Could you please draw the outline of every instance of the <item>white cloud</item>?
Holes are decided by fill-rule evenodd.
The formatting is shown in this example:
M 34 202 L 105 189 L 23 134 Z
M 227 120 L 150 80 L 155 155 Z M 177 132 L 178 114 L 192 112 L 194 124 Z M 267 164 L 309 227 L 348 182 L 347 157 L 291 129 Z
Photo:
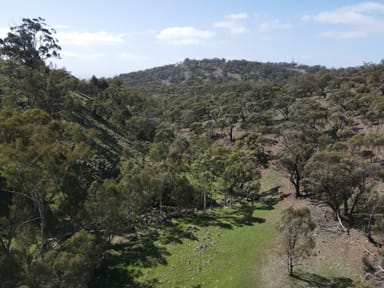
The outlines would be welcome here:
M 228 14 L 224 16 L 226 19 L 233 20 L 241 20 L 246 19 L 248 18 L 248 14 L 244 12 L 240 13 L 238 13 Z
M 277 19 L 273 19 L 275 20 L 268 21 L 261 23 L 258 27 L 258 31 L 261 32 L 268 32 L 278 30 L 285 30 L 290 29 L 294 27 L 292 24 L 288 23 L 283 23 L 279 20 Z
M 183 26 L 179 27 L 169 27 L 162 30 L 155 36 L 159 40 L 167 42 L 168 44 L 180 46 L 187 45 L 194 45 L 199 44 L 206 40 L 208 40 L 214 37 L 214 33 L 210 31 L 206 30 L 200 30 L 190 26 Z
M 71 28 L 68 25 L 56 24 L 52 26 L 56 30 L 66 30 L 64 31 L 57 31 L 56 37 L 58 38 L 60 45 L 77 46 L 84 46 L 113 45 L 120 44 L 124 42 L 127 35 L 123 34 L 114 34 L 108 33 L 104 31 L 92 32 L 83 32 L 67 31 Z M 9 28 L 0 27 L 0 38 L 5 37 L 10 30 Z
M 367 31 L 359 30 L 352 30 L 350 31 L 330 31 L 322 32 L 320 35 L 320 36 L 328 38 L 347 39 L 354 39 L 367 37 Z
M 59 44 L 65 45 L 76 46 L 87 46 L 110 45 L 114 45 L 123 43 L 125 35 L 123 34 L 110 34 L 104 31 L 100 31 L 96 32 L 61 32 L 57 33 L 57 37 L 59 40 Z
M 242 34 L 248 31 L 244 25 L 243 26 L 242 20 L 244 20 L 248 18 L 248 14 L 244 12 L 242 13 L 238 13 L 228 14 L 223 17 L 227 20 L 221 21 L 216 22 L 212 25 L 217 28 L 222 28 L 228 31 L 229 33 L 234 34 Z
M 384 4 L 376 2 L 364 2 L 354 5 L 341 7 L 335 10 L 325 11 L 312 15 L 303 15 L 302 20 L 334 25 L 342 25 L 344 26 L 343 30 L 332 30 L 321 33 L 321 36 L 335 38 L 347 39 L 348 38 L 362 38 L 377 34 L 384 35 Z
M 221 22 L 216 22 L 214 23 L 214 27 L 218 28 L 222 28 L 226 29 L 229 33 L 234 34 L 241 34 L 246 32 L 248 30 L 243 25 L 235 21 L 219 21 Z

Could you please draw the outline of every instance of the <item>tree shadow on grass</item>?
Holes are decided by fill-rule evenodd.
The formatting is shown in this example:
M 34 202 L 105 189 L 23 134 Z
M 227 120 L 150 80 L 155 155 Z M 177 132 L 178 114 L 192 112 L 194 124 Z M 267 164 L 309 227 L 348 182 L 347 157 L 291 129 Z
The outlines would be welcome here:
M 263 218 L 253 216 L 253 212 L 259 207 L 253 207 L 249 205 L 246 205 L 242 204 L 242 205 L 234 207 L 229 219 L 227 218 L 232 223 L 237 226 L 240 227 L 247 225 L 247 226 L 251 226 L 255 224 L 261 224 L 266 222 L 267 221 Z
M 143 274 L 140 270 L 136 269 L 129 269 L 125 267 L 116 266 L 114 267 L 109 267 L 105 270 L 100 273 L 88 287 L 103 288 L 107 287 L 110 288 L 152 288 L 157 287 L 159 282 L 157 279 L 153 279 L 146 281 L 142 281 L 138 282 L 137 278 L 141 277 Z M 98 273 L 98 271 L 95 272 Z
M 186 224 L 189 224 L 194 225 L 199 227 L 203 227 L 214 226 L 225 229 L 233 229 L 233 226 L 229 223 L 227 221 L 223 221 L 222 217 L 219 216 L 214 213 L 196 213 L 193 212 L 186 214 L 181 221 Z
M 141 269 L 144 268 L 154 267 L 158 265 L 167 265 L 166 256 L 170 255 L 166 248 L 158 245 L 154 242 L 159 238 L 159 233 L 154 230 L 148 230 L 143 233 L 127 236 L 125 240 L 114 244 L 111 244 L 108 250 L 104 253 L 101 266 L 95 271 L 95 279 L 90 287 L 131 287 L 144 288 L 155 287 L 158 282 L 157 278 L 149 281 L 138 281 L 137 279 L 143 275 Z
M 265 223 L 265 219 L 258 217 L 253 216 L 254 211 L 259 208 L 245 203 L 228 208 L 216 209 L 207 213 L 190 213 L 186 215 L 182 218 L 183 223 L 187 224 L 191 224 L 200 227 L 204 227 L 213 226 L 224 229 L 234 229 L 234 227 L 251 226 L 251 225 Z
M 148 281 L 143 281 L 143 268 L 148 268 L 155 267 L 159 265 L 168 265 L 166 257 L 170 255 L 165 245 L 172 243 L 175 244 L 181 244 L 186 240 L 199 241 L 198 236 L 198 231 L 200 227 L 204 227 L 213 226 L 222 229 L 234 229 L 234 227 L 252 226 L 252 225 L 264 223 L 265 219 L 253 215 L 257 208 L 247 204 L 241 204 L 230 208 L 214 209 L 207 213 L 194 212 L 190 212 L 172 222 L 154 227 L 145 227 L 138 232 L 124 237 L 119 241 L 115 241 L 104 254 L 102 263 L 95 272 L 96 277 L 90 287 L 129 287 L 146 288 L 155 287 L 159 284 L 157 279 L 152 279 Z
M 170 255 L 165 246 L 166 244 L 175 243 L 181 244 L 185 239 L 194 240 L 199 240 L 196 236 L 197 228 L 189 227 L 176 222 L 172 222 L 156 227 L 145 227 L 138 232 L 124 237 L 110 245 L 108 250 L 104 253 L 102 263 L 95 272 L 96 277 L 90 287 L 126 287 L 145 288 L 156 287 L 158 283 L 158 279 L 152 279 L 148 281 L 139 280 L 143 275 L 143 268 L 148 268 L 155 267 L 159 265 L 168 265 L 166 257 Z
M 168 244 L 173 243 L 182 244 L 184 239 L 194 240 L 198 240 L 197 235 L 196 237 L 197 228 L 195 228 L 191 226 L 185 226 L 180 223 L 175 222 L 171 222 L 158 228 L 157 228 L 160 232 L 158 236 L 158 240 L 163 244 Z
M 260 197 L 259 200 L 261 204 L 262 205 L 259 205 L 257 209 L 260 210 L 272 210 L 276 204 L 283 200 L 290 195 L 288 194 L 283 194 L 280 190 L 280 186 L 275 186 L 275 187 L 260 193 Z
M 292 277 L 300 281 L 307 283 L 308 287 L 325 288 L 343 288 L 354 287 L 353 284 L 353 280 L 349 278 L 343 277 L 337 277 L 327 278 L 323 276 L 317 274 L 299 271 L 294 273 Z

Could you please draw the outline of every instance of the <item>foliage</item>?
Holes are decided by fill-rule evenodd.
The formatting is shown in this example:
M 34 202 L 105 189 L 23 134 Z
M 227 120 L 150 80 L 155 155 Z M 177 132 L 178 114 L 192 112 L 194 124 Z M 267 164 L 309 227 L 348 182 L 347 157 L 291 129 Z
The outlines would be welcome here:
M 295 69 L 295 63 L 265 63 L 240 60 L 211 59 L 193 60 L 187 58 L 182 63 L 174 65 L 168 65 L 139 72 L 134 72 L 127 74 L 122 74 L 117 77 L 128 86 L 139 87 L 143 87 L 144 85 L 179 84 L 195 85 L 211 83 L 216 84 L 233 81 L 252 81 L 272 79 L 277 81 L 282 80 L 299 75 L 299 71 Z M 311 67 L 302 66 L 301 69 L 308 69 Z
M 53 241 L 60 241 L 70 231 L 79 224 L 79 209 L 84 201 L 87 187 L 87 171 L 87 162 L 91 153 L 90 146 L 86 143 L 90 140 L 78 124 L 54 120 L 43 110 L 31 109 L 21 113 L 15 110 L 4 110 L 0 114 L 1 138 L 0 145 L 1 149 L 0 158 L 1 167 L 0 172 L 1 177 L 5 180 L 1 188 L 1 193 L 9 196 L 4 199 L 8 205 L 2 223 L 2 247 L 0 255 L 5 263 L 11 261 L 17 267 L 27 265 L 26 276 L 15 276 L 29 279 L 34 286 L 39 286 L 46 281 L 54 281 L 41 278 L 41 273 L 49 268 L 41 258 L 47 257 Z M 6 266 L 2 265 L 1 269 L 2 274 Z
M 8 32 L 7 37 L 3 39 L 0 39 L 0 57 L 8 59 L 14 59 L 31 68 L 36 69 L 44 62 L 42 61 L 52 57 L 60 57 L 59 52 L 62 48 L 57 44 L 57 40 L 53 36 L 56 30 L 49 29 L 43 18 L 39 17 L 40 18 L 22 18 L 23 23 L 18 26 L 11 27 L 11 32 Z
M 95 236 L 83 230 L 80 230 L 61 243 L 56 243 L 55 247 L 43 255 L 43 257 L 31 263 L 26 272 L 25 280 L 19 281 L 24 284 L 30 287 L 50 287 L 54 285 L 54 287 L 79 287 L 77 288 L 87 287 L 87 285 L 93 277 L 93 270 L 99 265 L 100 257 L 100 248 L 97 243 Z
M 345 152 L 331 151 L 323 151 L 315 154 L 308 163 L 307 168 L 309 172 L 308 178 L 312 191 L 318 194 L 323 201 L 334 211 L 336 217 L 344 216 L 351 223 L 353 219 L 353 214 L 361 201 L 364 201 L 364 196 L 370 192 L 372 187 L 372 181 L 377 171 L 374 166 L 368 165 L 363 162 L 348 156 Z
M 307 207 L 301 208 L 297 208 L 289 207 L 281 212 L 281 219 L 277 227 L 281 234 L 284 248 L 287 259 L 287 269 L 290 276 L 292 276 L 294 267 L 300 265 L 303 258 L 309 256 L 311 251 L 315 247 L 315 242 L 312 236 L 313 231 L 316 226 L 311 217 L 310 211 Z
M 297 199 L 302 196 L 301 189 L 302 191 L 302 182 L 305 177 L 306 173 L 305 165 L 315 151 L 316 145 L 309 140 L 307 135 L 302 131 L 298 132 L 294 131 L 294 132 L 287 133 L 282 137 L 284 137 L 282 142 L 283 146 L 278 155 L 279 162 L 279 166 L 288 173 L 290 182 L 292 183 L 295 188 L 295 195 Z

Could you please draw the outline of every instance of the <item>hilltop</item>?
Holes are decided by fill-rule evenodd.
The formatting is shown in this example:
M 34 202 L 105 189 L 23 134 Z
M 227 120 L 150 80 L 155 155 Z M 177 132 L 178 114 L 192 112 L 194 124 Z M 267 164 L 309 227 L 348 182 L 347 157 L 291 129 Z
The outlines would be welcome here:
M 251 82 L 267 80 L 272 81 L 282 81 L 307 73 L 314 73 L 325 69 L 325 67 L 300 65 L 293 63 L 267 63 L 243 60 L 209 59 L 196 60 L 187 58 L 181 63 L 152 68 L 142 71 L 121 74 L 115 78 L 130 87 L 142 87 L 164 85 L 166 86 L 183 84 L 188 85 L 215 84 Z

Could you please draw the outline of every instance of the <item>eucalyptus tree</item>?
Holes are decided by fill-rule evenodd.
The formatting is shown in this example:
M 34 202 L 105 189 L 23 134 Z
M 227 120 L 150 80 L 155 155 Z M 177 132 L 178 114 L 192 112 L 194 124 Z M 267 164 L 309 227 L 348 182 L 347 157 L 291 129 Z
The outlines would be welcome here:
M 19 205 L 18 209 L 28 209 L 28 214 L 24 220 L 25 224 L 33 226 L 38 223 L 39 231 L 39 236 L 35 235 L 41 250 L 45 248 L 49 235 L 51 235 L 52 221 L 65 219 L 64 214 L 73 221 L 77 213 L 75 208 L 83 201 L 86 188 L 87 177 L 91 176 L 87 171 L 86 162 L 93 155 L 89 145 L 89 138 L 79 125 L 63 121 L 53 120 L 46 112 L 36 109 L 29 109 L 23 112 L 19 112 L 15 110 L 3 110 L 0 114 L 0 177 L 6 182 L 1 188 L 1 192 L 10 194 L 13 205 Z M 72 185 L 78 186 L 75 192 Z
M 297 208 L 290 207 L 282 211 L 280 221 L 277 227 L 281 234 L 282 239 L 287 261 L 287 270 L 289 275 L 293 277 L 294 267 L 300 265 L 305 257 L 309 256 L 311 251 L 315 246 L 315 241 L 313 237 L 313 232 L 316 226 L 311 217 L 310 211 L 307 207 Z
M 371 192 L 375 184 L 375 177 L 379 172 L 377 165 L 367 163 L 350 155 L 345 151 L 322 151 L 313 155 L 305 167 L 308 172 L 307 176 L 308 186 L 317 196 L 333 210 L 335 217 L 346 232 L 348 231 L 343 224 L 342 219 L 346 220 L 350 226 L 353 224 L 353 217 L 357 208 Z
M 40 17 L 36 18 L 22 18 L 22 24 L 10 28 L 11 32 L 8 32 L 7 36 L 4 39 L 0 39 L 0 57 L 7 59 L 12 59 L 31 68 L 36 69 L 40 67 L 45 62 L 43 61 L 53 57 L 59 58 L 61 48 L 58 44 L 58 40 L 53 36 L 56 32 L 45 23 L 45 19 Z
M 296 198 L 302 197 L 302 182 L 306 175 L 307 170 L 306 168 L 306 164 L 316 150 L 316 144 L 312 142 L 308 134 L 302 131 L 291 131 L 282 136 L 282 147 L 278 154 L 278 164 L 288 175 L 289 180 L 295 189 L 295 194 Z

